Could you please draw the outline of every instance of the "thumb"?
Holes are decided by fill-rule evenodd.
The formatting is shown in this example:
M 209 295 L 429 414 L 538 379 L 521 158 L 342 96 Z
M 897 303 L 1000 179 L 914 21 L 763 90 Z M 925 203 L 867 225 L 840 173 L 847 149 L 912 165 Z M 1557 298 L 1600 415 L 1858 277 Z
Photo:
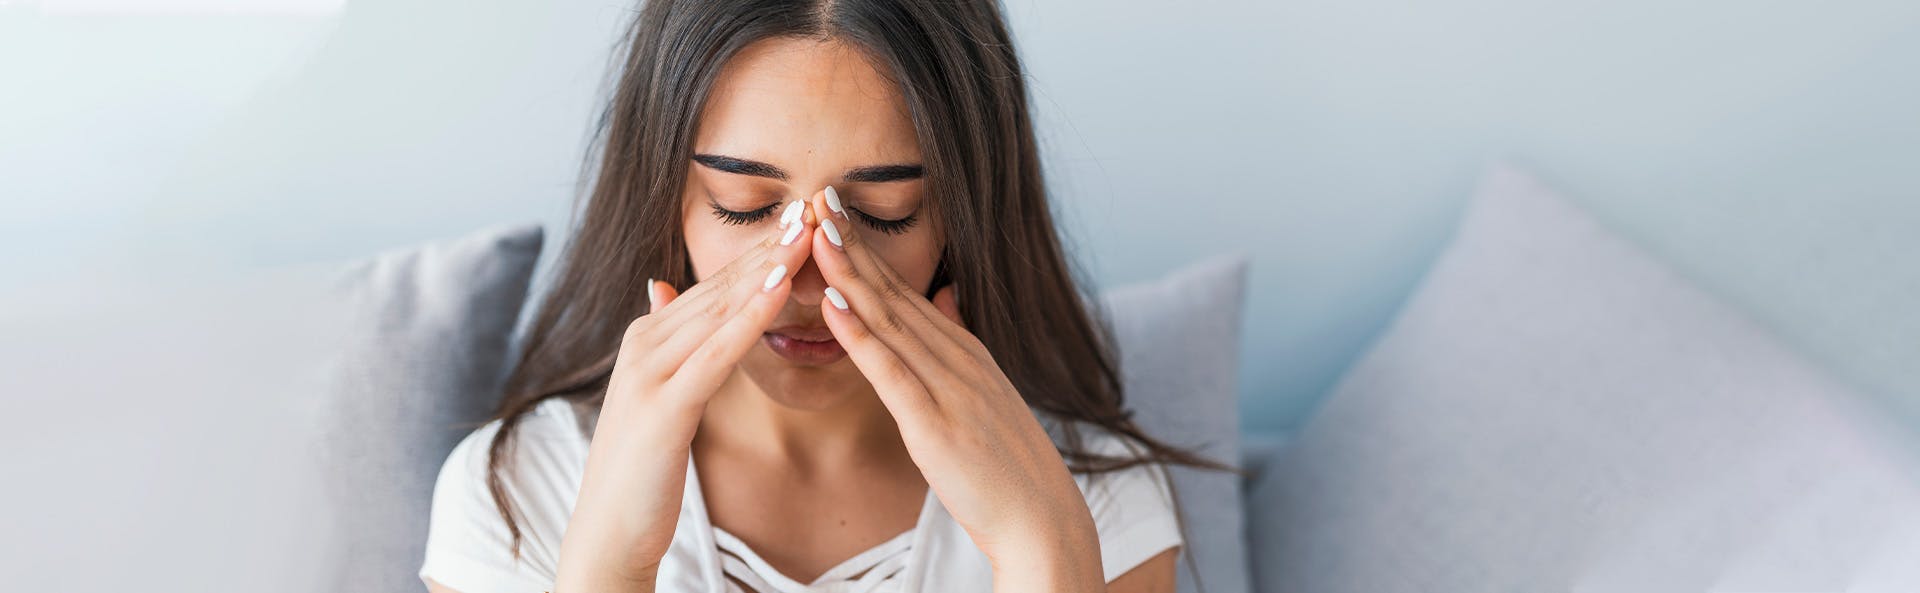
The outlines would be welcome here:
M 647 287 L 649 304 L 649 313 L 656 313 L 663 309 L 674 299 L 678 297 L 678 292 L 670 284 L 649 278 L 647 282 Z
M 937 291 L 931 301 L 934 306 L 956 324 L 965 327 L 961 314 L 958 308 L 954 285 L 950 284 Z

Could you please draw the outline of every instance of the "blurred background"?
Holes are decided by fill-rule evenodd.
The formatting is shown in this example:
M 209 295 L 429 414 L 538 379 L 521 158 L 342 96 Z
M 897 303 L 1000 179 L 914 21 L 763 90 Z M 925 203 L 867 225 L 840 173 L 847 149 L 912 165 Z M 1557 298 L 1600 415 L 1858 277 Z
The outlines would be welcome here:
M 1218 1 L 1008 0 L 1004 3 L 1028 69 L 1054 198 L 1075 253 L 1098 288 L 1148 280 L 1207 255 L 1240 250 L 1254 257 L 1238 385 L 1244 427 L 1281 433 L 1300 427 L 1345 370 L 1390 321 L 1450 235 L 1482 169 L 1500 159 L 1523 164 L 1601 219 L 1920 430 L 1920 125 L 1920 3 L 1903 0 L 1808 2 L 1598 0 L 1338 0 Z M 605 87 L 608 59 L 630 5 L 612 0 L 0 0 L 0 271 L 0 379 L 9 399 L 7 463 L 45 469 L 48 448 L 96 459 L 124 459 L 156 444 L 144 438 L 92 445 L 103 431 L 137 435 L 156 418 L 187 432 L 209 413 L 295 414 L 231 382 L 170 403 L 143 400 L 131 364 L 157 376 L 195 371 L 157 356 L 218 319 L 152 320 L 159 303 L 195 298 L 205 286 L 255 285 L 277 271 L 343 261 L 514 221 L 544 222 L 552 258 L 576 194 L 585 141 Z M 124 519 L 191 529 L 186 519 L 155 518 L 205 503 L 182 491 L 168 509 L 130 509 Z M 145 489 L 153 482 L 106 474 L 82 477 L 101 490 Z M 272 472 L 272 462 L 238 453 L 209 440 L 238 466 Z M 66 544 L 44 557 L 83 558 L 98 542 Z M 19 518 L 19 526 L 75 527 L 66 520 Z M 250 300 L 250 306 L 297 309 L 291 302 Z M 43 500 L 71 499 L 71 490 L 46 490 Z M 164 545 L 164 536 L 123 545 Z

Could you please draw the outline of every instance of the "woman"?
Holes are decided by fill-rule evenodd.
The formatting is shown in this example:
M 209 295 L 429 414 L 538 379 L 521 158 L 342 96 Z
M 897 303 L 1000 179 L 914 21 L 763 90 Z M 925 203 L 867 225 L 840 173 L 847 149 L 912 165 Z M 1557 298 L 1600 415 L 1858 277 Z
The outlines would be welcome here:
M 1086 310 L 1061 251 L 1044 195 L 1020 67 L 995 3 L 880 0 L 658 0 L 642 7 L 604 124 L 597 178 L 495 420 L 465 438 L 437 479 L 423 578 L 433 591 L 760 591 L 1174 591 L 1175 557 L 1183 540 L 1162 463 L 1222 468 L 1143 435 L 1124 411 L 1118 369 L 1098 317 Z

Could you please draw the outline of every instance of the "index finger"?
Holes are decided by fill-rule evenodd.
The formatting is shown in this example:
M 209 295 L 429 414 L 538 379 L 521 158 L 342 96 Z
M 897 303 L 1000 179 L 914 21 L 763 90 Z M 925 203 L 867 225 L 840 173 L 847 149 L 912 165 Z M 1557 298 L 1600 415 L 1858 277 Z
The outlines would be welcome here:
M 938 341 L 943 336 L 946 343 L 933 345 L 937 351 L 956 346 L 971 353 L 977 339 L 961 325 L 951 320 L 911 286 L 865 242 L 863 234 L 851 220 L 851 214 L 830 185 L 817 195 L 814 206 L 825 241 L 816 242 L 814 258 L 829 284 L 840 287 L 842 294 L 853 300 L 856 308 L 874 306 L 869 303 L 884 303 L 902 325 L 918 334 L 928 334 L 921 339 Z M 880 324 L 879 333 L 887 334 L 886 320 L 868 320 Z
M 669 304 L 687 301 L 689 305 L 702 305 L 714 295 L 726 295 L 733 291 L 726 290 L 742 282 L 758 282 L 756 275 L 764 275 L 765 263 L 770 257 L 797 271 L 806 258 L 807 246 L 801 244 L 809 226 L 797 215 L 789 225 L 786 221 L 792 214 L 783 214 L 781 231 L 762 239 L 718 270 L 695 282 L 692 287 L 672 297 Z M 699 309 L 699 306 L 685 306 L 677 308 L 665 307 L 655 309 L 664 314 L 661 321 L 668 322 L 684 318 L 688 309 Z M 804 210 L 804 205 L 796 200 L 786 207 L 785 212 L 792 213 Z

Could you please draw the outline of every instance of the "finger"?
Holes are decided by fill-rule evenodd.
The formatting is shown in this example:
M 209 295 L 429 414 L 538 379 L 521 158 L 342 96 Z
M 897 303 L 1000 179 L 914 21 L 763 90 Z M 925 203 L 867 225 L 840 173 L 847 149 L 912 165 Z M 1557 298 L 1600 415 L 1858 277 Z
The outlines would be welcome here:
M 760 339 L 788 300 L 792 284 L 791 275 L 783 264 L 777 264 L 776 273 L 771 274 L 762 285 L 756 288 L 736 314 L 713 332 L 679 364 L 671 379 L 667 381 L 664 392 L 671 396 L 697 398 L 703 401 L 721 386 L 731 374 L 739 361 Z
M 782 242 L 795 227 L 783 224 L 780 228 L 752 246 L 720 269 L 699 280 L 683 294 L 676 293 L 668 300 L 687 303 L 680 307 L 663 307 L 658 310 L 659 316 L 651 322 L 668 333 L 675 332 L 690 314 L 698 314 L 701 307 L 713 306 L 708 300 L 715 294 L 727 294 L 730 288 L 765 272 L 764 262 L 784 250 L 805 253 L 810 248 L 794 244 L 808 243 L 802 239 L 809 227 L 802 224 L 790 243 Z M 804 255 L 797 260 L 788 262 L 791 269 L 798 269 L 798 261 L 804 261 Z M 786 253 L 783 257 L 793 257 L 792 253 Z
M 726 265 L 703 278 L 695 279 L 693 285 L 677 296 L 676 300 L 692 299 L 697 300 L 704 299 L 717 288 L 724 289 L 735 284 L 745 275 L 744 271 L 760 266 L 778 245 L 779 234 L 772 234 L 748 248 Z M 673 311 L 662 309 L 672 315 Z
M 648 376 L 663 379 L 672 376 L 694 350 L 709 339 L 714 331 L 737 316 L 740 310 L 769 289 L 768 283 L 784 283 L 800 268 L 808 256 L 809 244 L 796 238 L 805 234 L 803 228 L 788 245 L 776 245 L 751 272 L 744 273 L 736 269 L 723 279 L 703 281 L 703 285 L 713 282 L 728 282 L 726 286 L 713 288 L 699 296 L 689 295 L 677 298 L 673 302 L 680 305 L 677 315 L 664 322 L 672 325 L 669 335 L 658 344 L 642 366 Z M 805 222 L 794 223 L 803 227 Z
M 898 423 L 923 426 L 939 413 L 938 405 L 919 376 L 887 343 L 876 336 L 858 315 L 841 306 L 848 305 L 843 295 L 830 286 L 821 304 L 823 317 L 830 330 L 859 370 L 866 377 Z
M 857 227 L 859 223 L 851 219 L 851 214 L 834 188 L 829 185 L 814 195 L 812 208 L 829 246 L 848 253 L 853 257 L 863 259 L 875 258 L 874 254 L 867 246 Z M 876 272 L 903 285 L 906 281 L 889 267 Z M 872 261 L 856 261 L 864 267 Z
M 829 285 L 839 287 L 868 325 L 874 326 L 883 339 L 890 339 L 887 320 L 863 316 L 869 313 L 877 313 L 874 302 L 884 303 L 904 328 L 923 341 L 929 341 L 933 351 L 948 354 L 967 349 L 966 344 L 974 339 L 963 326 L 941 322 L 942 315 L 864 242 L 863 232 L 853 229 L 859 222 L 842 227 L 834 222 L 850 216 L 843 207 L 841 212 L 832 212 L 832 205 L 826 202 L 826 189 L 815 195 L 815 212 L 823 216 L 814 246 L 813 256 Z M 878 294 L 887 298 L 876 300 L 862 293 Z M 860 291 L 862 283 L 873 286 L 871 291 Z
M 957 305 L 954 286 L 950 284 L 935 292 L 932 302 L 936 309 L 957 325 L 965 325 Z
M 840 222 L 833 227 L 841 240 L 841 250 L 847 253 L 858 269 L 869 272 L 869 276 L 883 278 L 902 288 L 911 288 L 902 275 L 864 241 L 864 234 L 833 187 L 829 186 L 817 194 L 813 211 L 824 219 L 829 218 Z M 961 321 L 956 319 L 952 325 L 940 322 L 941 313 L 916 290 L 910 290 L 915 298 L 905 299 L 911 304 L 920 309 L 933 325 L 963 347 L 977 340 Z M 834 235 L 828 234 L 830 244 Z M 822 223 L 824 233 L 826 224 Z
M 678 296 L 678 292 L 669 284 L 649 278 L 647 284 L 649 307 L 649 314 L 654 314 L 666 307 L 672 300 Z
M 883 279 L 876 282 L 869 271 L 858 269 L 846 255 L 815 243 L 816 261 L 826 283 L 835 290 L 850 307 L 851 314 L 859 317 L 865 330 L 887 345 L 914 373 L 931 382 L 935 376 L 943 373 L 944 361 L 955 359 L 941 356 L 960 354 L 948 337 L 929 323 L 924 313 L 912 306 L 901 303 L 907 290 Z M 823 230 L 832 221 L 822 221 Z

